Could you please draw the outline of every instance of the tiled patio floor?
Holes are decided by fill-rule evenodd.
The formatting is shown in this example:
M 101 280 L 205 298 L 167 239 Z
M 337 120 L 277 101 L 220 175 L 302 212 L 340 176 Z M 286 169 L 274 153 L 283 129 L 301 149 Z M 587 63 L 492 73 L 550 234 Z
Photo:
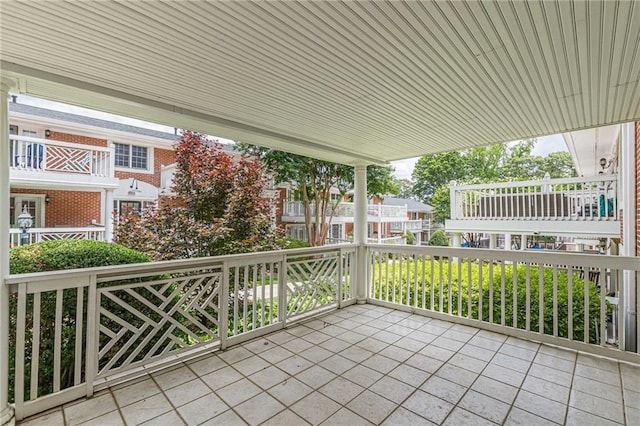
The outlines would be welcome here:
M 543 425 L 555 423 L 581 425 L 640 424 L 640 367 L 580 354 L 476 329 L 371 305 L 359 305 L 334 312 L 323 317 L 213 355 L 101 392 L 91 399 L 75 403 L 23 423 L 29 425 L 84 424 L 229 425 L 242 424 L 297 425 L 312 424 L 356 426 L 362 424 L 416 425 L 431 424 L 461 425 L 508 424 Z

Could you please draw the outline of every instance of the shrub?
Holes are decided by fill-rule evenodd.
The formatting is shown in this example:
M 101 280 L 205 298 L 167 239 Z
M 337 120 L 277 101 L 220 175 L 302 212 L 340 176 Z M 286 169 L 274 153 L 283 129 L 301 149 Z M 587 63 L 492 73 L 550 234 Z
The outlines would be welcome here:
M 434 232 L 429 240 L 428 244 L 431 246 L 449 246 L 449 240 L 444 231 L 440 230 L 438 230 Z
M 282 238 L 278 240 L 278 244 L 281 248 L 286 249 L 293 249 L 306 248 L 311 246 L 308 242 L 302 240 L 285 237 L 287 238 Z
M 152 261 L 149 257 L 139 252 L 117 244 L 87 240 L 58 240 L 26 245 L 10 249 L 10 274 L 18 274 L 62 270 L 147 262 Z
M 434 301 L 433 310 L 489 321 L 490 287 L 493 287 L 493 323 L 501 324 L 503 307 L 505 326 L 514 326 L 514 280 L 513 265 L 504 265 L 504 305 L 502 305 L 502 265 L 494 265 L 492 275 L 489 264 L 484 263 L 481 274 L 477 262 L 462 261 L 460 265 L 443 260 L 432 262 L 419 260 L 377 264 L 372 272 L 373 293 L 376 298 L 391 302 L 429 309 L 432 296 Z M 527 267 L 519 264 L 515 274 L 516 326 L 520 329 L 527 329 L 527 298 L 529 301 L 529 329 L 536 332 L 539 328 L 540 300 L 539 293 L 542 288 L 543 334 L 553 335 L 553 307 L 557 305 L 558 319 L 558 336 L 568 338 L 569 293 L 568 288 L 568 271 L 557 271 L 557 285 L 555 291 L 553 285 L 553 269 L 543 267 L 541 280 L 539 266 L 529 267 L 529 296 L 527 297 Z M 597 325 L 594 320 L 600 318 L 600 306 L 599 289 L 591 282 L 586 281 L 574 270 L 572 278 L 573 339 L 582 341 L 586 330 L 590 343 L 596 343 Z M 589 324 L 584 324 L 584 304 L 585 286 L 589 295 Z M 482 315 L 479 319 L 480 296 L 482 299 Z M 469 314 L 469 297 L 471 297 L 471 311 Z
M 116 244 L 87 240 L 59 240 L 38 243 L 11 248 L 9 253 L 11 274 L 31 273 L 147 262 L 151 260 L 148 256 Z M 40 294 L 40 342 L 38 395 L 45 395 L 53 391 L 53 359 L 55 339 L 56 291 L 45 291 Z M 74 381 L 75 342 L 76 332 L 76 313 L 78 292 L 74 289 L 65 289 L 62 293 L 61 369 L 61 389 L 72 386 Z M 29 399 L 31 368 L 31 350 L 29 340 L 32 333 L 34 298 L 27 296 L 26 325 L 27 350 L 25 354 L 25 400 Z M 14 389 L 13 379 L 15 371 L 15 351 L 17 315 L 17 293 L 11 293 L 10 300 L 10 390 Z M 82 298 L 86 301 L 88 296 L 86 288 Z
M 406 239 L 406 244 L 409 245 L 415 245 L 416 239 L 415 235 L 410 231 L 406 231 L 404 235 L 404 236 Z

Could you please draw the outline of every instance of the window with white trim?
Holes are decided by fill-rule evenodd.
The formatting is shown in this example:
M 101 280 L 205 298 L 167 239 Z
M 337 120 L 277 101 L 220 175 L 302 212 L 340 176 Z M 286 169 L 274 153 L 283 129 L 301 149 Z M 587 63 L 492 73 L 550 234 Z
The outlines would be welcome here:
M 148 170 L 149 159 L 148 158 L 148 148 L 145 147 L 127 144 L 115 143 L 115 166 L 121 168 L 128 168 L 142 170 Z

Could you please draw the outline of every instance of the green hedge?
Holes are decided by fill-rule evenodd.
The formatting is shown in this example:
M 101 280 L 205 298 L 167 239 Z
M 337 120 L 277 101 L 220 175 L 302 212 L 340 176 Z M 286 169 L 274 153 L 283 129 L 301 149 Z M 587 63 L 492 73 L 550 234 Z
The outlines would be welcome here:
M 502 265 L 493 265 L 493 280 L 490 282 L 490 266 L 484 262 L 482 269 L 482 284 L 480 284 L 480 269 L 477 262 L 462 261 L 459 269 L 457 263 L 450 263 L 446 260 L 434 262 L 432 270 L 430 261 L 423 262 L 406 259 L 401 262 L 375 264 L 372 273 L 373 290 L 375 298 L 422 308 L 422 292 L 425 292 L 425 309 L 429 309 L 432 291 L 434 298 L 434 311 L 440 311 L 440 283 L 442 278 L 442 312 L 449 313 L 449 297 L 451 297 L 451 314 L 468 317 L 469 283 L 471 288 L 472 318 L 489 321 L 489 303 L 490 287 L 493 286 L 493 323 L 500 324 L 502 311 L 501 297 L 502 285 Z M 558 337 L 568 337 L 568 327 L 569 295 L 568 286 L 569 276 L 567 271 L 558 270 L 556 292 L 554 298 L 553 273 L 552 268 L 543 268 L 542 274 L 543 310 L 543 322 L 544 334 L 553 335 L 553 315 L 554 299 L 558 314 Z M 584 314 L 584 305 L 585 283 L 579 272 L 574 272 L 572 277 L 573 293 L 573 339 L 582 341 L 585 333 Z M 529 297 L 529 329 L 536 332 L 539 328 L 540 274 L 539 266 L 530 266 L 529 271 L 530 282 Z M 523 265 L 519 265 L 516 270 L 516 293 L 517 307 L 515 312 L 517 328 L 526 330 L 527 268 Z M 513 265 L 504 265 L 505 326 L 513 326 L 514 310 Z M 593 283 L 588 282 L 590 324 L 587 327 L 590 343 L 596 343 L 596 324 L 594 320 L 600 318 L 600 307 L 599 290 Z M 480 289 L 482 289 L 482 317 L 479 318 Z M 458 294 L 458 279 L 460 279 L 461 294 Z M 458 302 L 460 298 L 461 309 L 458 313 Z M 449 291 L 448 281 L 452 283 Z
M 11 274 L 33 273 L 134 263 L 151 262 L 150 258 L 143 254 L 116 244 L 86 240 L 59 240 L 38 243 L 11 248 L 9 253 Z M 56 291 L 41 292 L 39 376 L 38 391 L 39 395 L 50 394 L 53 389 L 53 359 L 55 339 L 54 331 L 56 302 Z M 76 289 L 65 289 L 63 293 L 63 300 L 61 346 L 61 385 L 62 389 L 73 385 L 74 375 L 76 324 L 76 303 L 78 295 Z M 33 296 L 28 295 L 26 304 L 27 346 L 24 369 L 25 373 L 25 399 L 28 400 L 31 369 L 31 341 L 33 318 Z M 10 393 L 14 390 L 15 349 L 17 317 L 17 293 L 12 293 L 10 297 Z M 86 288 L 82 299 L 87 300 L 88 295 Z M 86 310 L 82 320 L 86 321 Z
M 444 231 L 440 230 L 436 230 L 431 236 L 428 242 L 429 246 L 449 246 L 449 240 Z
M 55 240 L 21 246 L 10 249 L 10 274 L 17 274 L 52 271 L 136 263 L 151 262 L 150 258 L 144 254 L 117 244 L 88 240 Z

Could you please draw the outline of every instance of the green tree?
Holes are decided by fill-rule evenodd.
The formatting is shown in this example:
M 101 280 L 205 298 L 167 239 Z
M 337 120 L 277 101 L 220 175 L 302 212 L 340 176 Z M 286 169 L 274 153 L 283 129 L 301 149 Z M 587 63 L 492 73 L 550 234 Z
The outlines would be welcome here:
M 459 180 L 465 176 L 465 160 L 461 151 L 452 151 L 443 153 L 425 156 L 421 157 L 416 164 L 412 176 L 414 182 L 413 193 L 421 200 L 429 204 L 437 188 L 448 184 L 452 180 Z
M 120 219 L 115 233 L 115 242 L 142 252 L 157 260 L 199 257 L 266 250 L 278 248 L 277 241 L 278 234 L 271 222 L 271 202 L 261 194 L 269 178 L 261 161 L 243 156 L 238 161 L 198 133 L 184 132 L 175 148 L 177 168 L 172 189 L 175 195 L 167 200 L 160 201 L 160 207 L 143 210 L 139 215 L 128 215 Z
M 444 231 L 442 230 L 438 230 L 434 232 L 429 240 L 428 244 L 431 246 L 449 246 L 449 240 Z
M 304 206 L 305 224 L 309 242 L 313 246 L 319 246 L 324 245 L 331 223 L 341 201 L 348 190 L 354 187 L 354 168 L 350 166 L 321 160 L 249 144 L 240 144 L 239 149 L 244 153 L 261 159 L 274 177 L 276 183 L 286 183 L 294 185 L 299 192 Z M 386 194 L 396 192 L 390 168 L 381 166 L 367 166 L 367 191 L 369 197 L 381 197 Z M 339 194 L 338 199 L 331 199 L 331 189 L 337 190 Z

